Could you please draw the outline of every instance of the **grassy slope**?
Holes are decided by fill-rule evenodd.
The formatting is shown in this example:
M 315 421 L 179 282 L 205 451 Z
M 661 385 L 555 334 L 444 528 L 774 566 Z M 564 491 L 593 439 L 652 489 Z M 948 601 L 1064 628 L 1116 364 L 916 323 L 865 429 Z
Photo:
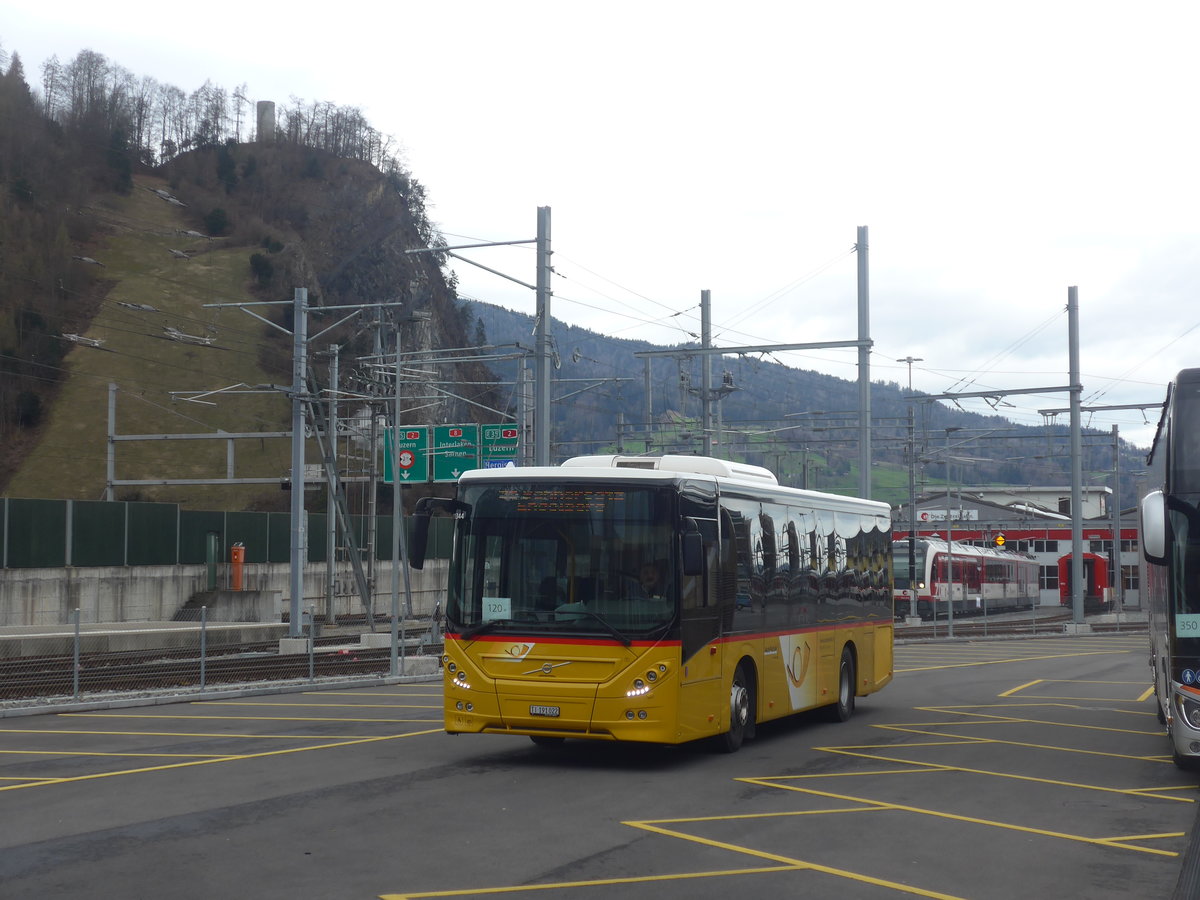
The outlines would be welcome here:
M 223 242 L 185 237 L 180 231 L 196 228 L 182 209 L 164 201 L 147 189 L 168 186 L 158 179 L 142 177 L 129 197 L 107 200 L 104 208 L 90 211 L 114 230 L 93 255 L 106 264 L 103 276 L 115 283 L 85 336 L 105 341 L 101 350 L 78 345 L 65 358 L 69 374 L 49 416 L 38 446 L 9 486 L 7 496 L 101 499 L 104 491 L 108 382 L 117 383 L 117 430 L 118 434 L 280 430 L 289 428 L 289 404 L 281 395 L 223 396 L 212 406 L 171 400 L 170 391 L 210 390 L 243 382 L 250 384 L 290 382 L 287 372 L 266 372 L 260 367 L 258 349 L 273 329 L 240 311 L 204 309 L 204 304 L 248 300 L 250 247 L 226 247 Z M 225 473 L 226 441 L 118 442 L 116 478 L 181 478 L 222 477 Z M 186 502 L 190 508 L 238 508 L 278 505 L 280 490 L 266 486 L 224 487 L 157 487 L 119 488 L 118 497 Z M 237 476 L 280 476 L 288 471 L 288 441 L 237 441 Z M 168 325 L 188 334 L 214 336 L 213 346 L 191 346 L 167 339 L 162 329 Z M 132 310 L 119 302 L 155 306 L 156 312 Z M 172 257 L 170 248 L 196 254 L 190 261 Z

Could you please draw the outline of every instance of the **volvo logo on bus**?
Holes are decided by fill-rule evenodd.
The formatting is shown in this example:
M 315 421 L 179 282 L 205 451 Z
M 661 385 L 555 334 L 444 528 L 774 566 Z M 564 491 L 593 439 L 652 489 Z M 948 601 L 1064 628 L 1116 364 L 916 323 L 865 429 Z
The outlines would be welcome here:
M 538 669 L 531 670 L 522 674 L 527 675 L 537 674 L 548 675 L 553 674 L 553 669 L 570 664 L 570 660 L 559 663 L 545 663 Z

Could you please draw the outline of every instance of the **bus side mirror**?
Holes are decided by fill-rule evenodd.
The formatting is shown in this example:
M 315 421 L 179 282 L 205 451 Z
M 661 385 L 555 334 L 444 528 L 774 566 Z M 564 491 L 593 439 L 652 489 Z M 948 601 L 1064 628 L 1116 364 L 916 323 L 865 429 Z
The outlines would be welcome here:
M 408 561 L 410 568 L 421 570 L 426 557 L 431 516 L 435 510 L 451 513 L 463 513 L 469 510 L 470 506 L 455 499 L 432 497 L 424 497 L 417 501 L 411 520 L 408 542 Z
M 685 523 L 685 530 L 681 537 L 681 547 L 683 571 L 685 576 L 695 576 L 703 573 L 704 565 L 704 552 L 702 536 L 695 521 L 689 518 Z
M 417 570 L 423 569 L 427 548 L 431 515 L 427 508 L 422 510 L 418 501 L 418 506 L 411 519 L 411 527 L 408 537 L 408 561 L 410 568 Z
M 1144 557 L 1150 562 L 1164 566 L 1167 561 L 1167 521 L 1165 499 L 1162 491 L 1155 490 L 1145 495 L 1142 500 L 1140 510 L 1141 539 Z

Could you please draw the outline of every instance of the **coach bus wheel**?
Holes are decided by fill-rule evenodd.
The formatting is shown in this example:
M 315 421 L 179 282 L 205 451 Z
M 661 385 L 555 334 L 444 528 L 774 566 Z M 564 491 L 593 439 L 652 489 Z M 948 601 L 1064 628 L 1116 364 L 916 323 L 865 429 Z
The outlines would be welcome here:
M 539 747 L 546 748 L 555 748 L 560 747 L 565 743 L 565 738 L 545 735 L 531 735 L 530 738 L 533 743 Z
M 855 665 L 852 650 L 847 646 L 843 650 L 839 667 L 838 693 L 836 702 L 830 709 L 830 717 L 833 721 L 844 722 L 852 716 L 855 706 L 855 692 L 856 680 Z
M 730 720 L 729 729 L 720 738 L 720 749 L 728 753 L 736 752 L 742 745 L 746 737 L 753 733 L 754 723 L 754 712 L 752 686 L 744 665 L 739 664 L 731 682 L 729 699 L 730 705 Z
M 1173 762 L 1176 767 L 1182 771 L 1195 772 L 1200 770 L 1200 759 L 1180 754 L 1174 747 L 1172 738 L 1172 752 Z

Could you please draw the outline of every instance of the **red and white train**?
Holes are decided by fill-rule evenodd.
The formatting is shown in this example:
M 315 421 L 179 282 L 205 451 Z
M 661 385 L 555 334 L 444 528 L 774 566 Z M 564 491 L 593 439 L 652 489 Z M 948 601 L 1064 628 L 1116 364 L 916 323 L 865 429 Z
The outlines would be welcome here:
M 1108 612 L 1112 605 L 1111 595 L 1107 587 L 1110 583 L 1108 557 L 1089 552 L 1083 554 L 1083 579 L 1084 583 L 1083 598 L 1085 613 Z M 1069 607 L 1073 604 L 1072 581 L 1072 554 L 1066 554 L 1058 559 L 1058 578 L 1060 605 Z
M 915 614 L 926 619 L 946 616 L 948 604 L 952 604 L 954 615 L 990 614 L 995 612 L 1030 609 L 1039 602 L 1039 565 L 1035 557 L 1029 554 L 931 538 L 918 538 L 911 548 L 913 578 L 910 583 L 910 542 L 907 538 L 893 541 L 894 591 L 894 611 L 897 618 Z

